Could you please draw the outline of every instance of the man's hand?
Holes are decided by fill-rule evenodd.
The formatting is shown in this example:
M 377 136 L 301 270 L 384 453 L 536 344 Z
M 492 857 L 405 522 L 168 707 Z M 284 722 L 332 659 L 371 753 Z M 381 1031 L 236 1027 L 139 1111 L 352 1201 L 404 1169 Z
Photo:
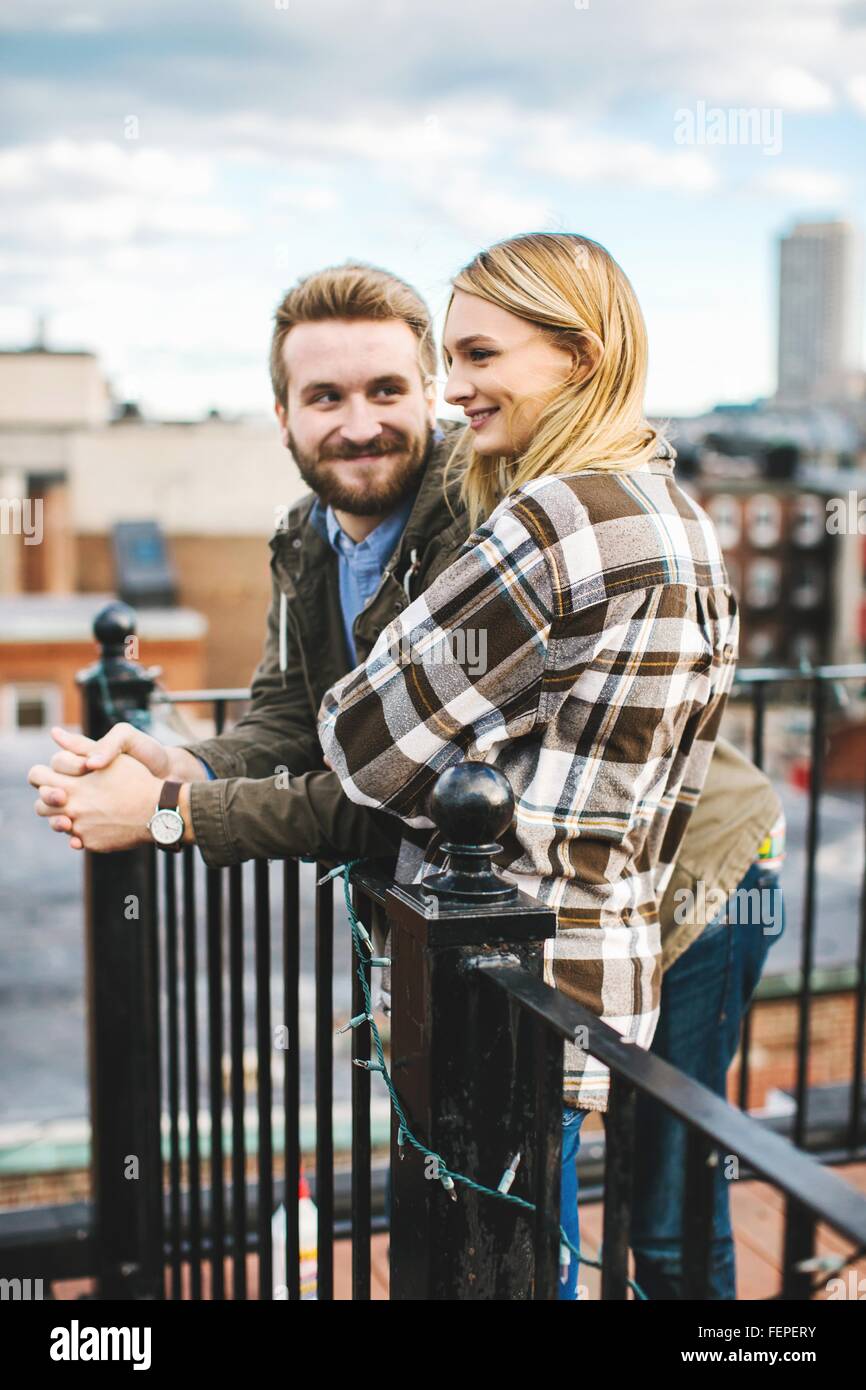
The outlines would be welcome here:
M 199 760 L 183 748 L 163 746 L 158 740 L 127 723 L 118 723 L 102 739 L 95 741 L 59 727 L 52 728 L 51 734 L 61 751 L 52 757 L 51 768 L 68 776 L 77 776 L 89 772 L 106 768 L 119 754 L 126 754 L 135 759 L 161 780 L 193 781 L 206 779 L 206 774 Z
M 69 834 L 71 848 L 105 852 L 123 850 L 151 842 L 147 824 L 156 808 L 164 778 L 154 774 L 141 762 L 125 753 L 114 756 L 108 767 L 90 773 L 86 776 L 65 774 L 45 765 L 37 765 L 30 770 L 28 781 L 40 792 L 35 808 L 37 814 L 48 818 L 53 829 Z M 62 806 L 63 814 L 57 815 L 57 806 Z

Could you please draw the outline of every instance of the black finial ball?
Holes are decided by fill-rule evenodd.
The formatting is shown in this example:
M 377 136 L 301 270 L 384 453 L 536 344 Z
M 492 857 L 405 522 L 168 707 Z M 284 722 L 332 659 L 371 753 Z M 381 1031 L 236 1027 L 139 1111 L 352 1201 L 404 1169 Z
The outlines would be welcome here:
M 494 767 L 483 763 L 467 761 L 448 768 L 439 776 L 432 792 L 430 806 L 432 819 L 446 841 L 460 845 L 482 845 L 494 843 L 509 827 L 513 818 L 515 805 L 512 788 L 506 776 Z
M 135 610 L 121 601 L 113 601 L 100 610 L 94 619 L 93 630 L 96 640 L 106 652 L 122 651 L 126 638 L 134 634 L 136 630 L 137 616 Z

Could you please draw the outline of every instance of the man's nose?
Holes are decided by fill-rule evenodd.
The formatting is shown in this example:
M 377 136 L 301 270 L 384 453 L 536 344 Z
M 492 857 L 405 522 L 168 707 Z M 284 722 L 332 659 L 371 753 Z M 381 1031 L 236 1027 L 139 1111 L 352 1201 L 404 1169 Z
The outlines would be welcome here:
M 355 444 L 371 441 L 382 433 L 383 427 L 377 416 L 375 406 L 365 398 L 350 397 L 341 426 L 341 433 L 346 440 Z

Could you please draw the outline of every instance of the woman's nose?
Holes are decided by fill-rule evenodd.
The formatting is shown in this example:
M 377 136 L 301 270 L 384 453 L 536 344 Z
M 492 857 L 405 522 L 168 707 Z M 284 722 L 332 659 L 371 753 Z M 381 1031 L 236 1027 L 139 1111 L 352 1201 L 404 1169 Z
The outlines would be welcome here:
M 474 393 L 474 388 L 471 383 L 461 376 L 456 366 L 453 364 L 446 380 L 443 393 L 445 399 L 449 404 L 460 405 L 471 398 Z

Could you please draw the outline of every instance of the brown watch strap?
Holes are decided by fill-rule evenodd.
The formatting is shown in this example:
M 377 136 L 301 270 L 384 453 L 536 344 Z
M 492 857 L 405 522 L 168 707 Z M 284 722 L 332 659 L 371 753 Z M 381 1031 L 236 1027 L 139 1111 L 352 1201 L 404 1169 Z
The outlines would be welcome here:
M 180 782 L 167 780 L 162 786 L 157 808 L 157 812 L 164 810 L 176 811 L 179 815 L 179 796 L 182 784 Z M 157 842 L 159 849 L 169 852 L 180 852 L 184 846 L 184 838 L 182 834 L 178 841 L 167 845 Z
M 182 784 L 176 781 L 167 780 L 163 784 L 158 803 L 157 810 L 178 810 L 179 796 Z

